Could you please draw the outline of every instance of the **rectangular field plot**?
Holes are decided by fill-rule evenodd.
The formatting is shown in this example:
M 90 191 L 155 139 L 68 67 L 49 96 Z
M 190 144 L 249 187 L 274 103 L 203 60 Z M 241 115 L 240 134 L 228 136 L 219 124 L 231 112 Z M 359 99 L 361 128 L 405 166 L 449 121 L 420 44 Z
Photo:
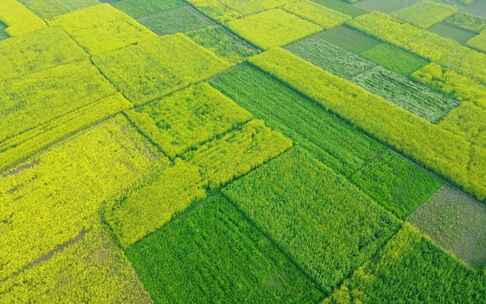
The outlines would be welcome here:
M 62 15 L 75 10 L 98 4 L 101 3 L 97 0 L 18 0 L 18 2 L 24 4 L 28 9 L 32 11 L 37 15 L 43 18 L 51 18 L 57 16 Z
M 428 203 L 419 208 L 408 220 L 415 225 L 422 231 L 442 247 L 463 260 L 468 264 L 479 269 L 486 267 L 486 207 L 478 201 L 461 191 L 450 186 L 444 186 L 441 190 L 434 194 Z
M 355 269 L 370 258 L 399 228 L 398 221 L 344 178 L 312 158 L 306 153 L 295 149 L 275 159 L 226 187 L 223 192 L 268 235 L 304 269 L 317 281 L 325 292 L 329 292 Z
M 375 64 L 370 61 L 364 59 L 352 52 L 344 49 L 327 41 L 326 38 L 328 34 L 325 32 L 320 32 L 300 40 L 287 46 L 286 49 L 314 64 L 336 75 L 349 79 L 375 67 Z
M 220 0 L 188 0 L 188 2 L 195 6 L 199 10 L 203 12 L 206 15 L 222 23 L 226 23 L 236 19 L 242 17 L 242 15 L 222 1 Z
M 172 34 L 178 32 L 188 32 L 216 25 L 214 22 L 191 6 L 186 5 L 139 18 L 137 20 L 159 35 Z
M 185 162 L 179 160 L 172 166 L 164 163 L 148 177 L 126 193 L 119 197 L 105 208 L 104 215 L 105 221 L 109 224 L 111 229 L 116 236 L 123 247 L 127 247 L 154 231 L 171 220 L 177 213 L 181 212 L 185 209 L 195 200 L 205 196 L 204 183 L 197 168 Z
M 354 53 L 360 54 L 376 46 L 382 42 L 364 33 L 351 28 L 347 26 L 340 26 L 335 28 L 330 29 L 322 33 L 319 37 L 329 42 L 346 50 L 350 51 Z
M 374 160 L 365 165 L 350 178 L 353 183 L 387 209 L 392 212 L 398 217 L 404 219 L 425 202 L 440 188 L 443 183 L 440 179 L 411 161 L 406 159 L 398 154 L 390 152 Z
M 127 112 L 130 118 L 145 134 L 153 139 L 162 149 L 165 153 L 172 157 L 182 154 L 188 150 L 225 132 L 240 126 L 252 118 L 251 114 L 239 106 L 230 99 L 207 84 L 193 86 L 179 91 L 160 100 Z
M 376 11 L 391 12 L 403 9 L 416 3 L 418 0 L 385 0 L 387 1 L 379 0 L 362 0 L 353 5 L 364 10 L 369 11 Z
M 458 72 L 482 83 L 486 83 L 486 55 L 482 53 L 466 47 L 453 40 L 446 38 L 431 32 L 400 21 L 388 15 L 378 12 L 373 12 L 359 17 L 347 22 L 348 24 L 360 30 L 397 46 L 408 50 L 432 61 L 442 65 L 453 69 Z
M 486 18 L 482 18 L 477 16 L 462 12 L 459 12 L 446 19 L 445 22 L 459 28 L 476 33 L 479 33 L 486 29 Z
M 119 94 L 116 94 L 88 104 L 78 109 L 72 111 L 50 121 L 42 123 L 23 132 L 0 142 L 0 171 L 15 164 L 25 158 L 53 143 L 71 135 L 81 129 L 88 127 L 93 124 L 115 114 L 132 107 L 131 103 Z
M 56 145 L 11 169 L 2 172 L 0 176 L 0 216 L 1 220 L 0 248 L 16 248 L 16 250 L 0 250 L 0 280 L 4 280 L 13 276 L 32 263 L 72 239 L 83 229 L 88 230 L 93 220 L 99 219 L 99 210 L 103 202 L 125 190 L 148 172 L 161 157 L 155 147 L 147 143 L 142 135 L 123 118 L 119 116 L 74 136 Z
M 184 6 L 187 3 L 183 0 L 167 0 L 163 1 L 153 0 L 122 0 L 116 1 L 111 5 L 123 11 L 127 14 L 136 19 L 147 16 L 155 14 L 172 9 Z
M 242 18 L 228 23 L 229 28 L 249 41 L 261 48 L 266 49 L 287 44 L 301 38 L 321 30 L 320 26 L 288 13 L 280 9 L 274 9 L 268 11 Z
M 49 22 L 52 25 L 61 27 L 69 34 L 84 48 L 92 55 L 94 55 L 121 48 L 148 39 L 155 38 L 156 35 L 132 18 L 108 4 L 100 4 L 72 12 L 53 19 Z
M 319 25 L 324 29 L 328 29 L 339 25 L 343 23 L 352 17 L 349 16 L 325 7 L 309 0 L 293 1 L 283 6 L 283 9 L 303 18 L 311 21 Z
M 76 236 L 49 254 L 36 261 L 31 267 L 25 269 L 14 277 L 6 281 L 2 281 L 0 288 L 0 302 L 5 303 L 117 303 L 136 304 L 152 304 L 150 297 L 144 289 L 128 260 L 99 224 L 93 222 L 89 229 L 81 229 Z
M 295 303 L 312 304 L 317 302 L 322 296 L 318 288 L 305 276 L 303 272 L 280 251 L 237 210 L 226 198 L 219 194 L 202 201 L 167 225 L 128 248 L 126 254 L 155 303 Z
M 243 1 L 239 0 L 218 0 L 223 4 L 239 13 L 243 16 L 256 14 L 263 11 L 268 10 L 279 7 L 287 3 L 289 0 L 247 0 Z
M 228 30 L 221 26 L 217 26 L 213 27 L 210 27 L 200 30 L 187 33 L 190 38 L 203 47 L 212 51 L 218 56 L 232 63 L 237 63 L 242 61 L 246 58 L 259 53 L 259 49 L 241 38 L 232 33 Z
M 443 4 L 427 0 L 422 0 L 413 5 L 410 6 L 396 12 L 393 15 L 404 21 L 405 21 L 422 28 L 428 28 L 434 24 L 439 23 L 443 21 L 457 12 L 457 8 L 453 6 Z
M 89 62 L 81 62 L 61 66 L 32 74 L 22 78 L 8 80 L 0 83 L 0 118 L 0 143 L 14 136 L 83 107 L 116 93 L 115 90 Z
M 461 184 L 480 197 L 484 197 L 485 188 L 482 179 L 470 178 L 470 174 L 476 169 L 479 174 L 481 166 L 469 166 L 470 156 L 463 151 L 471 151 L 470 146 L 465 138 L 447 131 L 410 112 L 399 107 L 379 96 L 369 92 L 348 80 L 335 76 L 281 48 L 276 48 L 250 58 L 251 63 L 268 72 L 300 92 L 304 93 L 325 108 L 338 114 L 342 117 L 353 122 L 353 124 L 372 134 L 381 140 L 393 146 L 398 150 L 402 151 L 444 175 Z
M 199 167 L 203 176 L 211 189 L 217 188 L 248 172 L 269 160 L 277 156 L 292 146 L 292 142 L 281 134 L 272 130 L 266 126 L 263 121 L 257 120 L 252 120 L 239 129 L 226 134 L 222 137 L 209 142 L 186 154 L 182 157 L 188 160 L 193 164 Z
M 462 44 L 464 44 L 476 35 L 476 33 L 458 27 L 447 22 L 443 22 L 436 24 L 429 28 L 430 31 L 435 33 L 443 37 L 452 39 L 457 41 Z
M 248 64 L 243 64 L 211 80 L 212 85 L 250 111 L 257 117 L 265 121 L 271 127 L 280 131 L 293 140 L 297 145 L 305 148 L 315 157 L 333 169 L 345 175 L 350 176 L 370 161 L 383 154 L 388 149 L 383 146 L 341 119 L 325 110 L 313 101 L 291 89 L 283 83 L 277 80 L 268 74 Z
M 408 76 L 429 63 L 427 60 L 420 57 L 407 51 L 394 46 L 389 44 L 384 43 L 376 46 L 368 50 L 361 54 L 361 56 L 373 62 L 382 66 L 391 71 L 405 76 Z
M 0 43 L 0 56 L 1 60 L 0 71 L 0 81 L 11 78 L 23 76 L 27 74 L 70 62 L 81 60 L 89 56 L 64 32 L 57 28 L 46 28 L 20 37 L 16 37 Z
M 333 10 L 337 11 L 349 16 L 354 17 L 367 13 L 367 11 L 359 8 L 357 6 L 346 3 L 344 1 L 340 0 L 312 0 L 312 1 L 329 8 Z
M 373 93 L 381 96 L 403 108 L 424 118 L 432 122 L 438 121 L 454 108 L 458 106 L 457 101 L 445 95 L 436 92 L 424 85 L 410 80 L 404 76 L 396 74 L 380 67 L 377 67 L 369 71 L 354 77 L 353 81 Z
M 382 254 L 365 267 L 361 268 L 335 292 L 333 296 L 325 300 L 323 304 L 339 303 L 339 299 L 352 299 L 359 303 L 411 303 L 415 304 L 426 303 L 443 303 L 450 304 L 457 303 L 474 304 L 482 302 L 486 293 L 486 276 L 478 271 L 472 271 L 438 248 L 428 239 L 424 238 L 420 233 L 407 224 L 386 246 Z
M 182 34 L 176 34 L 161 37 L 153 40 L 149 40 L 139 44 L 94 57 L 93 61 L 118 89 L 134 103 L 139 104 L 153 100 L 173 91 L 198 81 L 208 78 L 229 66 L 229 64 L 221 60 L 211 52 L 203 48 Z

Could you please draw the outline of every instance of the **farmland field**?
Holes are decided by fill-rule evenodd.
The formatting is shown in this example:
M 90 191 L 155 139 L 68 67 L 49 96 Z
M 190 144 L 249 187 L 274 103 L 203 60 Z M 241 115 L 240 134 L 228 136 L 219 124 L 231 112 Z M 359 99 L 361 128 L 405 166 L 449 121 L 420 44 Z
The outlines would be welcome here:
M 130 304 L 215 303 L 364 304 L 389 303 L 486 304 L 486 0 L 0 0 L 0 304 L 53 304 L 57 303 Z

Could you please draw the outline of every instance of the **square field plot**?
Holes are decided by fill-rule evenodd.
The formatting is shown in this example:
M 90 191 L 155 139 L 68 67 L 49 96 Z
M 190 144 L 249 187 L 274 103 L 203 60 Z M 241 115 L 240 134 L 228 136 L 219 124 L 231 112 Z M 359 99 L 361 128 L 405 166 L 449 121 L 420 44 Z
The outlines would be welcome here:
M 22 78 L 11 79 L 0 83 L 0 139 L 0 143 L 14 136 L 83 107 L 116 93 L 115 89 L 88 61 L 63 65 L 43 71 L 30 74 Z
M 361 54 L 361 56 L 394 72 L 400 74 L 407 76 L 418 70 L 429 63 L 429 61 L 407 51 L 389 44 L 383 43 L 372 48 L 368 50 Z
M 10 78 L 16 78 L 45 69 L 75 61 L 81 60 L 88 57 L 88 54 L 83 51 L 65 32 L 58 28 L 46 28 L 19 37 L 15 37 L 6 41 L 0 43 L 0 56 L 1 60 L 0 71 L 0 81 Z
M 482 268 L 486 267 L 486 206 L 463 192 L 450 186 L 444 186 L 441 190 L 434 194 L 428 203 L 419 208 L 408 220 L 415 225 L 422 231 L 442 247 L 451 252 L 473 267 Z
M 142 17 L 137 19 L 141 23 L 154 32 L 160 35 L 171 34 L 179 32 L 188 32 L 193 31 L 207 27 L 216 25 L 214 22 L 191 6 L 186 5 Z
M 457 12 L 457 8 L 453 6 L 443 4 L 426 0 L 424 0 L 396 12 L 393 15 L 398 18 L 405 21 L 422 28 L 428 28 L 434 24 L 439 23 L 443 21 Z
M 94 55 L 121 48 L 148 39 L 157 37 L 156 35 L 134 19 L 108 4 L 100 4 L 72 12 L 62 16 L 51 19 L 50 24 L 61 27 L 69 34 L 84 48 L 92 55 Z
M 373 256 L 399 228 L 399 222 L 392 216 L 340 175 L 312 158 L 305 152 L 295 149 L 275 159 L 226 187 L 223 192 L 262 230 L 295 259 L 296 263 L 306 270 L 325 292 L 329 292 L 334 288 L 356 268 Z
M 340 26 L 335 28 L 330 29 L 322 33 L 321 39 L 324 39 L 331 43 L 344 49 L 358 54 L 362 53 L 376 46 L 382 42 L 364 33 L 354 29 L 347 26 Z
M 316 303 L 323 296 L 318 289 L 299 268 L 254 226 L 222 195 L 218 194 L 196 203 L 193 207 L 170 223 L 127 249 L 126 254 L 137 272 L 140 279 L 150 294 L 155 303 L 293 303 L 311 304 Z
M 296 16 L 279 9 L 274 9 L 227 23 L 229 27 L 244 38 L 263 49 L 266 49 L 287 44 L 291 42 L 321 30 L 319 26 Z
M 182 158 L 187 160 L 192 164 L 199 167 L 201 173 L 205 179 L 210 189 L 217 189 L 224 185 L 256 168 L 287 150 L 292 146 L 292 142 L 288 138 L 266 126 L 264 122 L 260 120 L 252 120 L 239 128 L 227 133 L 192 150 L 183 155 Z
M 225 59 L 232 63 L 237 63 L 242 61 L 246 58 L 256 54 L 260 52 L 260 50 L 246 41 L 232 33 L 223 26 L 217 26 L 215 27 L 211 27 L 187 33 L 188 36 L 197 43 L 205 48 L 210 50 L 220 57 Z
M 175 34 L 149 40 L 142 43 L 94 57 L 93 60 L 96 64 L 118 89 L 134 103 L 139 104 L 153 100 L 182 87 L 207 78 L 227 68 L 229 64 L 221 60 L 211 52 L 201 47 L 183 34 Z
M 127 112 L 131 120 L 160 146 L 165 153 L 172 157 L 179 155 L 203 142 L 207 141 L 227 131 L 237 127 L 249 121 L 252 115 L 215 89 L 207 84 L 193 86 L 175 93 L 160 100 Z

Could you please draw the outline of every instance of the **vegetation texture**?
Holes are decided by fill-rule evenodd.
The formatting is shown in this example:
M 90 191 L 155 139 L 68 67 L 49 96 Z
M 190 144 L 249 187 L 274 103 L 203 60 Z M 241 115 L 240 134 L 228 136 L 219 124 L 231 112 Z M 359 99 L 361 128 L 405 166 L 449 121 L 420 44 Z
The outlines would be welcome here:
M 0 0 L 0 304 L 90 303 L 98 304 L 234 303 L 263 304 L 485 303 L 486 291 L 486 0 Z

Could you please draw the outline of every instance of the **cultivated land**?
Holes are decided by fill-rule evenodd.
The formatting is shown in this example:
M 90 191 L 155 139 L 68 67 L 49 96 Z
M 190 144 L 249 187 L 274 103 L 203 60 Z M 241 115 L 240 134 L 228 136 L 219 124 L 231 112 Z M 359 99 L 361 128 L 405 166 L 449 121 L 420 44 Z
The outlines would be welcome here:
M 486 0 L 0 0 L 0 303 L 117 303 L 272 303 L 347 304 L 370 303 L 486 303 Z

